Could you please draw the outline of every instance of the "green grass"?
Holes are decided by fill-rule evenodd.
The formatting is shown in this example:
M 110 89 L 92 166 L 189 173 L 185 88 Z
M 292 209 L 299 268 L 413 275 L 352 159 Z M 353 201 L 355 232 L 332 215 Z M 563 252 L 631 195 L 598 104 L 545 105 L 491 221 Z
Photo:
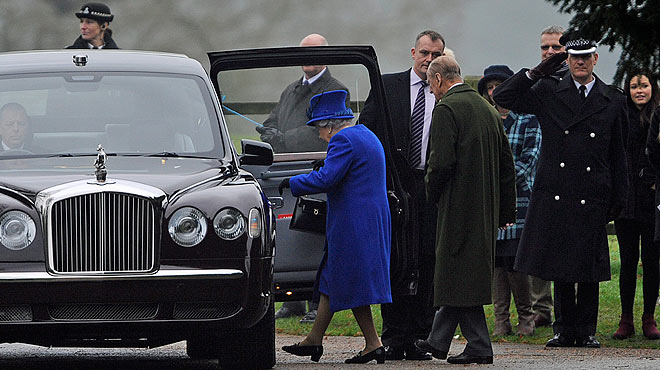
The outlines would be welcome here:
M 597 336 L 602 345 L 606 347 L 641 348 L 660 349 L 660 340 L 648 340 L 642 335 L 641 324 L 641 317 L 643 309 L 642 286 L 642 267 L 638 267 L 638 276 L 635 302 L 634 307 L 635 327 L 636 333 L 632 338 L 625 340 L 615 340 L 610 337 L 617 328 L 620 315 L 620 303 L 618 282 L 619 278 L 620 263 L 618 245 L 614 236 L 609 236 L 610 256 L 612 276 L 612 281 L 600 283 L 600 297 Z M 335 315 L 325 335 L 361 336 L 362 334 L 350 310 L 335 313 Z M 539 344 L 544 344 L 553 335 L 551 327 L 537 328 L 534 336 L 524 337 L 515 335 L 491 337 L 496 342 L 505 342 Z M 304 335 L 310 330 L 312 324 L 302 324 L 298 322 L 299 318 L 277 319 L 276 326 L 277 333 Z M 382 323 L 379 306 L 373 305 L 372 310 L 376 326 L 380 334 Z M 489 328 L 492 333 L 493 327 L 493 306 L 489 305 L 484 307 Z M 517 325 L 517 315 L 515 311 L 515 306 L 512 302 L 512 316 L 511 320 L 513 325 Z M 276 308 L 280 307 L 282 303 L 277 303 Z M 461 334 L 459 329 L 456 334 Z

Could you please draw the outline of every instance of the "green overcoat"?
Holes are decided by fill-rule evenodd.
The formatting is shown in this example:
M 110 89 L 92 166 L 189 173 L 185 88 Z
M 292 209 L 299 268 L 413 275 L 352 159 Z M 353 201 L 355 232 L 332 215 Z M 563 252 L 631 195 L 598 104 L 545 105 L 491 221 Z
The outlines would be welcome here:
M 429 140 L 429 153 L 425 180 L 428 200 L 436 203 L 438 208 L 434 286 L 434 307 L 447 306 L 466 307 L 491 304 L 491 286 L 497 228 L 507 223 L 515 222 L 516 197 L 514 164 L 509 144 L 498 112 L 467 84 L 460 84 L 451 88 L 434 108 Z

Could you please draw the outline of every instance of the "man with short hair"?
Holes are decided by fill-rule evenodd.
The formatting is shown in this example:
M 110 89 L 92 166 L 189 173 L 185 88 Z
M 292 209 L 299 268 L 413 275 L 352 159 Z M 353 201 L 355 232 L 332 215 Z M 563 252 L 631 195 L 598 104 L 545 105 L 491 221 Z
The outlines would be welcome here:
M 0 110 L 0 152 L 13 151 L 23 151 L 34 152 L 35 148 L 34 149 L 28 141 L 29 135 L 29 126 L 30 122 L 26 111 L 24 107 L 17 103 L 6 103 Z
M 531 300 L 534 317 L 535 327 L 547 326 L 553 323 L 553 331 L 557 332 L 561 320 L 558 303 L 558 293 L 555 289 L 555 299 L 554 303 L 555 315 L 555 322 L 552 321 L 553 299 L 551 289 L 551 282 L 542 279 L 535 276 L 529 275 Z M 560 44 L 559 40 L 565 30 L 560 26 L 554 25 L 546 28 L 542 31 L 540 40 L 541 60 L 545 60 L 553 55 L 565 51 L 565 46 Z M 564 63 L 560 69 L 553 73 L 550 77 L 558 80 L 568 71 L 568 66 Z
M 302 66 L 303 76 L 286 87 L 280 96 L 279 102 L 262 125 L 255 128 L 259 132 L 262 141 L 270 143 L 275 153 L 296 152 L 325 151 L 327 147 L 326 143 L 318 137 L 318 129 L 305 124 L 307 120 L 306 111 L 311 97 L 325 91 L 338 90 L 349 90 L 343 84 L 331 76 L 329 69 L 323 65 L 316 66 Z M 300 42 L 300 46 L 327 46 L 328 42 L 325 37 L 319 34 L 310 34 Z M 346 102 L 348 107 L 350 102 L 349 94 Z
M 412 68 L 405 71 L 382 76 L 388 108 L 392 119 L 396 152 L 397 171 L 403 186 L 412 198 L 412 208 L 411 221 L 406 229 L 406 251 L 392 249 L 391 271 L 392 303 L 380 305 L 383 322 L 382 339 L 388 360 L 430 360 L 432 356 L 414 347 L 415 339 L 427 337 L 432 325 L 434 311 L 432 305 L 436 208 L 434 204 L 427 202 L 424 186 L 424 176 L 428 138 L 434 101 L 426 82 L 428 65 L 434 58 L 443 54 L 445 47 L 444 38 L 435 31 L 427 30 L 418 34 L 411 50 Z M 370 94 L 358 119 L 373 131 L 385 122 L 382 112 L 378 112 Z
M 611 279 L 606 224 L 619 214 L 624 202 L 627 189 L 627 174 L 622 129 L 628 125 L 625 97 L 617 90 L 604 83 L 592 72 L 598 60 L 595 42 L 574 31 L 559 38 L 567 52 L 553 55 L 531 70 L 523 69 L 494 90 L 493 98 L 498 104 L 513 110 L 534 114 L 538 117 L 543 133 L 542 149 L 524 231 L 522 235 L 514 268 L 519 271 L 554 282 L 559 293 L 561 324 L 559 331 L 545 346 L 551 347 L 568 347 L 572 346 L 598 348 L 600 344 L 595 336 L 598 312 L 599 282 Z M 569 71 L 561 79 L 547 78 L 559 68 L 567 56 Z
M 498 228 L 506 229 L 516 222 L 516 178 L 511 149 L 498 112 L 461 78 L 459 65 L 452 57 L 443 56 L 434 60 L 428 68 L 427 79 L 438 102 L 434 108 L 429 143 L 429 154 L 425 179 L 427 199 L 438 207 L 435 256 L 434 305 L 438 310 L 435 314 L 432 330 L 426 340 L 419 339 L 416 343 L 417 347 L 453 364 L 493 364 L 493 353 L 483 307 L 491 302 L 493 262 Z M 467 340 L 467 345 L 461 354 L 446 358 L 458 324 Z
M 303 76 L 286 87 L 281 94 L 279 102 L 262 125 L 256 127 L 262 141 L 270 143 L 275 153 L 296 152 L 321 152 L 327 150 L 327 143 L 319 138 L 318 129 L 312 126 L 307 126 L 307 108 L 312 97 L 325 91 L 340 90 L 348 91 L 347 87 L 331 76 L 329 69 L 323 65 L 316 66 L 302 66 Z M 309 310 L 306 309 L 305 301 L 286 301 L 275 315 L 276 319 L 302 315 L 301 323 L 313 323 L 316 317 L 318 304 L 309 301 Z M 329 46 L 325 36 L 316 33 L 305 36 L 300 42 L 300 46 Z M 350 94 L 347 94 L 346 105 L 350 106 Z

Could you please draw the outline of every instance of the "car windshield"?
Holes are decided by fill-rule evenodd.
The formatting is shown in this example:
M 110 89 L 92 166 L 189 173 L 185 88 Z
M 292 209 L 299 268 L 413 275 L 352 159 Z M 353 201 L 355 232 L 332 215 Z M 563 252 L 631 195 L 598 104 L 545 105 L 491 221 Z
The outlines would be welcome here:
M 195 76 L 163 73 L 45 73 L 41 74 L 17 75 L 0 79 L 0 160 L 11 157 L 96 155 L 98 144 L 109 154 L 215 157 L 223 156 L 218 119 L 210 99 L 211 93 L 201 78 Z

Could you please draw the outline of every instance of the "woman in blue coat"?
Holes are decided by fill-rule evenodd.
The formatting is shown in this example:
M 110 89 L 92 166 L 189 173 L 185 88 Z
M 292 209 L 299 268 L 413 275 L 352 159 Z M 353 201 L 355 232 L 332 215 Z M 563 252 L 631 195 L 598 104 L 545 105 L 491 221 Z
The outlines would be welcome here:
M 317 278 L 318 290 L 320 294 L 318 314 L 311 331 L 303 341 L 297 344 L 283 347 L 286 352 L 302 356 L 311 356 L 312 361 L 318 361 L 323 351 L 322 339 L 335 311 L 351 309 L 365 337 L 365 348 L 354 357 L 346 360 L 346 363 L 364 363 L 374 360 L 382 364 L 385 359 L 385 353 L 373 323 L 370 305 L 391 302 L 389 267 L 391 233 L 390 212 L 387 197 L 385 159 L 384 150 L 378 138 L 366 126 L 352 124 L 353 112 L 345 106 L 346 90 L 335 90 L 316 95 L 311 98 L 307 125 L 315 125 L 319 131 L 319 137 L 329 143 L 324 164 L 320 170 L 286 179 L 280 184 L 280 188 L 290 187 L 294 197 L 309 194 L 327 193 L 326 250 Z

